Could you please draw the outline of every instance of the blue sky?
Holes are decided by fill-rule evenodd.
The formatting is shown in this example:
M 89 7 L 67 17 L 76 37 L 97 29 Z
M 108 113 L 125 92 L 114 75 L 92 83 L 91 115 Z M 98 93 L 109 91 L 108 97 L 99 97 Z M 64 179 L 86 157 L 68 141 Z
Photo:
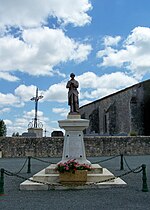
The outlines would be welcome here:
M 7 126 L 7 135 L 10 136 L 15 132 L 27 132 L 28 124 L 34 117 L 34 102 L 29 99 L 35 96 L 36 87 L 40 88 L 38 93 L 44 96 L 39 102 L 38 117 L 43 124 L 43 129 L 47 131 L 47 136 L 49 136 L 53 130 L 60 130 L 58 124 L 58 120 L 65 119 L 69 111 L 67 103 L 67 94 L 66 83 L 69 79 L 70 72 L 74 72 L 80 85 L 80 106 L 130 86 L 139 82 L 150 78 L 150 0 L 92 0 L 64 0 L 28 0 L 24 1 L 16 0 L 0 0 L 0 119 L 4 120 Z

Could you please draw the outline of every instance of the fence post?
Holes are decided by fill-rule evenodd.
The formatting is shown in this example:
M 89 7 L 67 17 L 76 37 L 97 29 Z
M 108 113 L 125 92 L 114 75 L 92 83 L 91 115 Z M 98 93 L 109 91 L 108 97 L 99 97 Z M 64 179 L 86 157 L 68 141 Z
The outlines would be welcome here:
M 123 158 L 123 154 L 120 154 L 121 158 L 120 163 L 120 170 L 124 170 Z
M 148 192 L 147 180 L 146 171 L 146 166 L 144 163 L 142 166 L 142 171 L 143 175 L 142 178 L 143 182 L 142 191 L 144 192 Z
M 0 182 L 0 195 L 3 195 L 4 193 L 4 169 L 2 167 L 1 171 Z
M 31 158 L 32 157 L 28 156 L 28 166 L 27 173 L 31 173 Z

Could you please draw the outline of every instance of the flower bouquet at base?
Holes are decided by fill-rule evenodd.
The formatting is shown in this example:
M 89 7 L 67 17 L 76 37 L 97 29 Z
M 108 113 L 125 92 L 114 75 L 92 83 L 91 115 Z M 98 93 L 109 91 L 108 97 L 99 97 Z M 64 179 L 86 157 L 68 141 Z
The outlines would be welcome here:
M 79 164 L 74 158 L 73 160 L 69 160 L 66 162 L 57 164 L 56 169 L 59 173 L 59 178 L 61 183 L 67 185 L 82 185 L 86 183 L 87 179 L 87 171 L 91 171 L 92 169 L 90 165 L 84 164 Z

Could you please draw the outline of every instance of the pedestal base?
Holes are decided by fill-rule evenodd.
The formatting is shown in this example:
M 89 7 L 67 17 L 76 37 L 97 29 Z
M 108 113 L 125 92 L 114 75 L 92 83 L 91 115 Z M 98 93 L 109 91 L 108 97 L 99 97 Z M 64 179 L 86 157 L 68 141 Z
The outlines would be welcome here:
M 84 163 L 89 165 L 92 163 L 86 159 L 85 148 L 83 138 L 83 130 L 88 127 L 89 123 L 89 120 L 84 119 L 80 119 L 80 115 L 68 115 L 68 118 L 65 120 L 58 121 L 59 123 L 60 128 L 63 128 L 65 131 L 64 144 L 63 149 L 63 153 L 61 162 L 66 162 L 71 159 L 76 159 L 77 162 L 81 164 L 85 164 Z
M 30 134 L 35 134 L 35 137 L 39 138 L 43 137 L 43 129 L 41 128 L 28 128 L 28 134 L 30 137 Z
M 93 170 L 87 172 L 87 182 L 83 185 L 82 186 L 78 185 L 72 186 L 74 185 L 66 185 L 61 184 L 59 177 L 59 173 L 55 171 L 56 165 L 57 164 L 51 164 L 50 166 L 34 175 L 34 176 L 30 178 L 31 181 L 28 181 L 28 180 L 20 184 L 20 190 L 47 190 L 54 189 L 58 190 L 71 189 L 81 189 L 100 188 L 108 186 L 112 187 L 121 186 L 123 187 L 127 185 L 126 184 L 123 180 L 119 178 L 115 178 L 115 177 L 110 171 L 105 168 L 103 168 L 98 164 L 92 164 L 92 166 Z M 32 182 L 33 179 L 34 182 Z M 40 182 L 42 183 L 37 183 Z

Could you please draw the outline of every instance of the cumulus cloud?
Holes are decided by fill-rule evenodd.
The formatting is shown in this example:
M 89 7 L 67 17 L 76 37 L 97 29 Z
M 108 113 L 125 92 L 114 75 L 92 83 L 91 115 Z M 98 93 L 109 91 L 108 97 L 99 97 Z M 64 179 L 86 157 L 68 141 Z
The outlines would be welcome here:
M 21 101 L 26 102 L 30 100 L 34 95 L 35 97 L 36 92 L 36 89 L 37 87 L 33 85 L 28 86 L 24 85 L 21 85 L 19 86 L 15 89 L 14 94 L 19 98 L 20 98 Z M 41 92 L 39 89 L 38 94 L 38 95 L 42 95 L 39 93 Z
M 0 93 L 0 107 L 7 106 L 12 106 L 19 107 L 23 106 L 23 103 L 18 99 L 19 98 L 14 95 L 10 93 L 6 94 Z
M 97 75 L 93 72 L 87 72 L 75 77 L 80 82 L 80 95 L 79 93 L 80 101 L 80 106 L 84 105 L 94 100 L 98 99 L 115 92 L 128 86 L 129 86 L 139 82 L 132 77 L 131 77 L 126 74 L 121 72 L 117 72 L 100 76 Z M 58 107 L 58 105 L 55 105 L 55 108 L 52 109 L 52 112 L 58 114 L 65 118 L 69 111 L 69 107 L 66 109 L 67 103 L 67 98 L 66 79 L 60 83 L 55 84 L 50 86 L 47 90 L 39 90 L 39 95 L 42 91 L 43 99 L 40 101 L 46 102 L 50 101 L 62 103 L 64 104 L 65 101 L 65 107 Z M 31 97 L 33 97 L 36 90 L 36 87 L 32 85 L 30 86 L 20 85 L 15 89 L 14 94 L 0 94 L 0 102 L 3 112 L 8 110 L 4 109 L 7 104 L 8 108 L 12 106 L 19 106 L 20 104 L 25 105 L 25 103 L 29 101 Z M 27 130 L 28 123 L 33 119 L 35 114 L 35 109 L 23 113 L 22 115 L 14 116 L 14 121 L 13 125 L 8 125 L 9 133 L 17 132 L 21 133 Z M 52 130 L 57 128 L 49 128 L 49 121 L 48 117 L 45 117 L 43 111 L 38 111 L 38 117 L 42 122 L 46 128 Z
M 32 110 L 27 112 L 25 111 L 24 110 L 23 118 L 24 120 L 28 120 L 28 122 L 32 120 L 35 116 L 35 110 Z M 38 110 L 37 112 L 38 120 L 40 119 L 40 121 L 44 122 L 42 121 L 46 122 L 49 121 L 49 118 L 45 117 L 43 112 Z
M 6 72 L 2 72 L 4 71 L 0 72 L 0 78 L 6 80 L 10 82 L 17 82 L 15 81 L 19 80 L 19 78 L 10 74 L 11 73 Z
M 53 108 L 52 111 L 57 114 L 60 114 L 60 116 L 66 117 L 69 112 L 69 109 L 63 108 Z
M 41 101 L 40 99 L 40 102 L 47 101 L 65 102 L 67 101 L 67 96 L 66 83 L 64 82 L 63 82 L 56 84 L 52 85 L 46 90 L 38 90 L 38 95 L 42 95 L 43 97 Z M 14 96 L 15 96 L 20 99 L 20 101 L 24 102 L 28 102 L 34 95 L 35 97 L 36 89 L 37 87 L 33 85 L 28 86 L 24 85 L 21 85 L 17 87 L 14 92 Z
M 18 117 L 16 118 L 14 117 L 13 121 L 6 119 L 4 121 L 6 125 L 7 129 L 7 136 L 12 136 L 13 132 L 14 133 L 20 132 L 18 133 L 21 134 L 24 132 L 27 132 L 28 125 L 29 121 L 23 117 L 21 118 L 22 117 L 18 118 Z
M 19 37 L 15 38 L 12 36 L 0 37 L 0 64 L 1 62 L 0 71 L 0 77 L 4 79 L 8 79 L 10 81 L 14 81 L 18 80 L 18 78 L 10 74 L 14 71 L 20 71 L 34 76 L 43 75 L 43 76 L 48 75 L 50 76 L 56 73 L 57 74 L 61 75 L 58 70 L 54 70 L 55 66 L 63 62 L 66 62 L 70 60 L 74 60 L 76 62 L 81 62 L 86 60 L 92 49 L 91 45 L 77 42 L 70 38 L 65 35 L 61 29 L 51 29 L 47 27 L 42 28 L 27 29 L 22 32 L 22 39 L 19 39 Z M 3 77 L 7 74 L 7 77 Z
M 114 48 L 106 45 L 105 49 L 101 50 L 97 53 L 97 57 L 102 58 L 102 61 L 101 66 L 109 66 L 120 67 L 125 68 L 135 76 L 136 78 L 141 79 L 146 73 L 150 73 L 150 28 L 144 27 L 137 27 L 132 30 L 132 31 L 130 35 L 122 42 L 122 46 L 121 49 Z
M 73 50 L 71 57 L 69 57 L 77 63 L 79 63 L 85 60 L 87 60 L 88 55 L 89 55 L 92 50 L 92 49 L 91 45 L 87 44 L 77 44 L 74 51 Z
M 134 79 L 136 78 L 131 77 L 126 74 L 122 72 L 117 72 L 109 74 L 105 74 L 101 76 L 99 76 L 92 72 L 87 72 L 77 77 L 80 83 L 81 92 L 80 94 L 80 98 L 81 100 L 90 99 L 98 99 L 107 95 L 111 94 L 128 86 L 138 83 L 138 80 Z
M 94 72 L 86 72 L 81 75 L 77 76 L 76 77 L 76 78 L 79 82 L 80 86 L 79 91 L 80 92 L 79 97 L 80 99 L 85 101 L 86 100 L 97 99 L 115 92 L 119 90 L 137 83 L 139 81 L 123 72 L 117 72 L 109 74 L 105 74 L 101 76 L 96 75 Z M 14 90 L 14 94 L 11 93 L 5 94 L 0 93 L 0 101 L 1 107 L 6 106 L 14 106 L 18 107 L 20 106 L 24 106 L 26 102 L 29 102 L 32 97 L 35 96 L 36 88 L 36 86 L 32 85 L 28 86 L 24 85 L 20 85 Z M 66 80 L 56 84 L 51 85 L 47 90 L 39 90 L 38 94 L 44 96 L 40 102 L 46 102 L 50 101 L 62 103 L 67 102 L 68 98 L 66 86 Z M 57 108 L 57 109 L 52 110 L 56 112 L 62 111 L 63 110 Z M 81 104 L 83 104 L 82 101 Z
M 11 107 L 11 106 L 16 107 L 23 107 L 27 101 L 28 102 L 29 102 L 31 98 L 35 96 L 37 87 L 33 85 L 28 86 L 24 85 L 19 85 L 14 91 L 14 93 L 10 93 L 4 94 L 5 93 L 0 93 L 0 106 L 1 108 L 4 107 L 4 109 L 1 109 L 1 112 L 8 111 L 8 108 L 5 109 L 6 106 Z M 38 90 L 38 94 L 40 97 L 40 95 L 44 96 L 39 102 L 49 101 L 53 101 L 57 102 L 62 103 L 67 101 L 67 96 L 66 83 L 64 82 L 56 84 L 50 86 L 47 90 Z M 27 114 L 26 114 L 27 116 L 29 115 Z
M 30 110 L 32 111 L 24 111 L 22 116 L 20 116 L 14 117 L 13 122 L 11 120 L 5 119 L 4 122 L 6 123 L 7 131 L 7 136 L 12 136 L 13 133 L 19 132 L 20 136 L 23 132 L 27 132 L 28 126 L 30 121 L 31 123 L 35 115 L 35 110 Z M 43 126 L 43 128 L 46 128 L 51 131 L 52 129 L 49 125 L 49 119 L 46 117 L 45 117 L 43 112 L 42 111 L 38 111 L 37 116 L 38 114 L 38 119 L 39 121 L 37 122 L 42 122 Z
M 86 24 L 91 22 L 91 18 L 87 13 L 92 7 L 90 1 L 88 0 L 75 0 L 77 1 L 71 0 L 64 0 L 66 1 L 58 0 L 28 0 L 24 1 L 16 0 L 10 1 L 12 0 L 0 0 L 0 27 L 9 26 L 19 26 L 20 28 L 25 27 L 38 27 L 42 25 L 47 23 L 49 17 L 54 17 L 56 18 L 58 22 L 65 24 L 71 23 L 75 26 L 83 26 Z
M 67 101 L 67 97 L 66 84 L 65 82 L 60 82 L 62 83 L 55 84 L 49 87 L 49 89 L 44 92 L 43 91 L 44 96 L 44 100 L 49 101 L 65 102 Z
M 131 77 L 126 74 L 122 72 L 116 72 L 109 74 L 105 74 L 101 76 L 96 75 L 94 72 L 86 72 L 81 75 L 77 77 L 80 83 L 80 87 L 83 88 L 97 88 L 102 87 L 107 88 L 114 88 L 114 87 L 118 88 L 122 87 L 129 86 L 138 82 L 137 80 L 132 77 Z
M 103 39 L 104 45 L 107 46 L 111 46 L 119 44 L 117 43 L 121 41 L 121 36 L 114 36 L 116 37 L 109 36 L 105 36 Z
M 1 112 L 8 112 L 10 108 L 7 108 L 13 106 L 14 107 L 22 107 L 24 106 L 26 102 L 30 101 L 30 100 L 34 95 L 35 97 L 36 91 L 36 86 L 32 85 L 29 86 L 21 85 L 17 87 L 14 91 L 14 93 L 10 93 L 4 94 L 5 93 L 0 93 L 0 107 L 5 107 L 2 110 L 1 108 Z M 41 95 L 42 91 L 39 90 L 39 95 Z M 5 108 L 7 106 L 9 107 Z
M 65 35 L 65 31 L 52 26 L 55 22 L 55 18 L 59 27 L 61 23 L 64 25 L 72 23 L 75 26 L 83 26 L 91 22 L 91 17 L 87 13 L 92 7 L 89 0 L 66 0 L 65 2 L 60 0 L 32 0 L 34 1 L 27 0 L 24 2 L 17 0 L 12 1 L 8 0 L 4 1 L 0 0 L 0 64 L 1 62 L 0 71 L 0 78 L 11 82 L 15 82 L 20 79 L 13 73 L 19 71 L 35 76 L 52 76 L 55 74 L 64 77 L 64 74 L 58 70 L 57 66 L 62 63 L 73 61 L 78 63 L 86 60 L 92 49 L 91 44 L 76 41 Z

